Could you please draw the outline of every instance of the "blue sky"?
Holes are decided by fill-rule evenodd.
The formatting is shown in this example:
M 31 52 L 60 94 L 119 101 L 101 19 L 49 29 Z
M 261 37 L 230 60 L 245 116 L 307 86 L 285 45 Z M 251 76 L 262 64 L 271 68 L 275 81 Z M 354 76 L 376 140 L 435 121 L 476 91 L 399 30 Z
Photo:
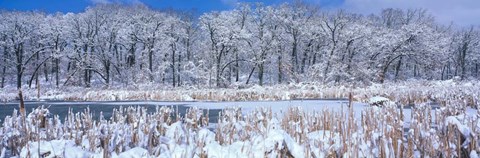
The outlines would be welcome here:
M 84 10 L 87 6 L 93 5 L 97 3 L 112 3 L 119 2 L 127 4 L 142 3 L 152 8 L 162 9 L 165 8 L 169 8 L 185 10 L 195 9 L 201 13 L 210 11 L 215 10 L 227 10 L 232 8 L 237 2 L 260 2 L 254 0 L 0 0 L 0 9 L 26 11 L 35 10 L 40 11 L 44 11 L 49 13 L 62 12 L 80 12 Z M 314 4 L 319 4 L 323 6 L 330 6 L 340 5 L 343 0 L 309 0 L 306 2 Z M 280 4 L 285 2 L 289 2 L 289 0 L 264 0 L 259 1 L 267 5 Z
M 426 9 L 435 17 L 438 22 L 448 25 L 452 22 L 459 26 L 480 25 L 480 0 L 303 0 L 311 4 L 320 5 L 323 9 L 330 10 L 343 9 L 350 12 L 365 14 L 379 13 L 384 8 L 399 8 L 403 9 L 418 8 L 422 8 Z M 0 9 L 27 11 L 32 10 L 44 11 L 49 13 L 62 12 L 81 12 L 88 6 L 98 3 L 111 3 L 120 2 L 126 4 L 142 3 L 152 8 L 163 9 L 163 8 L 184 9 L 190 10 L 194 8 L 200 13 L 216 10 L 225 10 L 232 9 L 237 2 L 262 2 L 267 5 L 274 5 L 294 1 L 292 0 L 265 0 L 261 1 L 249 0 L 0 0 Z

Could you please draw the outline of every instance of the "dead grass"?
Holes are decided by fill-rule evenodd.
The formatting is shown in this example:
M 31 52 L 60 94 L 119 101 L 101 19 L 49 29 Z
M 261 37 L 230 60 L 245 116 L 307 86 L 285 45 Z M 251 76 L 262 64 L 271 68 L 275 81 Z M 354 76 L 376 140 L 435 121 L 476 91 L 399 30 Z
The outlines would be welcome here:
M 377 107 L 369 107 L 362 111 L 360 118 L 355 118 L 355 112 L 352 106 L 342 106 L 340 110 L 325 109 L 318 111 L 306 111 L 297 106 L 286 109 L 283 113 L 274 113 L 270 108 L 259 108 L 243 116 L 241 108 L 234 108 L 224 109 L 219 116 L 218 123 L 213 130 L 215 134 L 215 141 L 222 146 L 228 146 L 236 142 L 252 142 L 260 136 L 267 139 L 272 130 L 283 130 L 289 138 L 302 147 L 306 157 L 316 157 L 320 152 L 329 157 L 360 157 L 364 156 L 383 157 L 414 157 L 415 153 L 419 153 L 425 157 L 465 157 L 472 151 L 480 152 L 478 125 L 480 121 L 478 117 L 462 117 L 465 112 L 462 104 L 451 104 L 444 109 L 432 110 L 430 106 L 420 105 L 411 110 L 411 120 L 408 131 L 404 131 L 403 109 L 393 105 L 381 108 Z M 147 149 L 150 155 L 157 156 L 172 149 L 167 148 L 166 139 L 171 140 L 178 145 L 194 146 L 193 154 L 199 157 L 208 157 L 208 153 L 205 149 L 206 144 L 205 139 L 198 137 L 197 133 L 209 125 L 209 115 L 199 108 L 191 108 L 182 117 L 171 107 L 159 107 L 153 112 L 147 112 L 146 108 L 140 107 L 125 107 L 114 109 L 112 117 L 108 119 L 93 119 L 91 111 L 87 108 L 83 112 L 73 113 L 70 109 L 64 121 L 60 121 L 58 116 L 46 117 L 49 113 L 47 108 L 39 107 L 26 117 L 26 127 L 19 123 L 21 116 L 18 111 L 14 111 L 12 116 L 5 117 L 0 133 L 4 138 L 0 144 L 12 151 L 13 155 L 18 155 L 22 148 L 28 148 L 28 142 L 48 141 L 61 139 L 74 140 L 77 146 L 81 146 L 87 150 L 93 152 L 105 151 L 103 156 L 109 157 L 111 153 L 120 153 L 134 147 L 141 147 Z M 265 155 L 275 155 L 285 157 L 292 157 L 293 150 L 284 142 L 277 142 L 274 149 L 265 151 Z M 321 137 L 312 139 L 308 135 L 317 131 L 324 131 Z M 241 152 L 254 152 L 247 144 Z M 471 129 L 469 136 L 462 133 L 463 128 Z M 462 126 L 451 122 L 452 117 L 459 121 Z M 190 153 L 185 152 L 184 156 Z M 11 135 L 6 137 L 7 133 Z

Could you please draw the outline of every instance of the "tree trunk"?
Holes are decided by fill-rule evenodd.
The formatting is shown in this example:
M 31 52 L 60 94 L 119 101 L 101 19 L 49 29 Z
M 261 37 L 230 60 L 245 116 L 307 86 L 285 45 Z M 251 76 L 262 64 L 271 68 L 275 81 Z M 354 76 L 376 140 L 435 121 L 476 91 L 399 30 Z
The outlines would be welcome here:
M 107 59 L 105 66 L 105 78 L 106 86 L 109 87 L 110 85 L 110 74 L 111 64 L 110 60 Z
M 305 71 L 304 72 L 306 65 L 306 59 L 307 61 L 308 52 L 310 52 L 310 48 L 312 44 L 313 40 L 310 40 L 307 46 L 307 47 L 304 52 L 303 57 L 301 63 L 302 61 L 301 70 L 302 75 Z
M 255 69 L 256 69 L 256 65 L 255 65 L 250 72 L 246 82 L 246 84 L 249 84 L 249 82 L 251 78 L 251 76 L 252 76 Z
M 291 56 L 292 60 L 291 58 L 292 62 L 292 72 L 296 72 L 298 69 L 297 70 L 298 65 L 297 52 L 297 40 L 296 38 L 298 37 L 294 36 L 293 35 L 294 39 L 292 46 L 292 52 Z
M 151 83 L 153 80 L 153 51 L 149 50 L 148 55 L 148 66 L 150 73 L 149 75 Z
M 264 64 L 262 61 L 259 65 L 259 69 L 258 73 L 259 83 L 260 86 L 263 86 L 264 76 Z
M 447 64 L 446 77 L 446 79 L 450 79 L 451 77 L 451 72 L 452 74 L 451 70 L 452 72 L 451 68 L 451 64 L 449 61 Z
M 441 72 L 441 80 L 444 80 L 445 79 L 444 75 L 445 77 L 446 66 L 443 66 Z
M 349 50 L 349 55 L 347 68 L 347 72 L 350 74 L 352 74 L 351 70 L 352 68 L 353 59 L 355 55 L 355 52 L 350 52 Z
M 264 68 L 266 57 L 266 50 L 262 50 L 260 57 L 260 63 L 258 64 L 259 72 L 258 70 L 259 85 L 262 86 L 263 86 L 264 78 Z
M 336 48 L 336 42 L 334 42 L 333 45 L 332 50 L 331 48 L 330 53 L 327 59 L 327 62 L 326 67 L 324 73 L 324 82 L 327 77 L 327 75 L 329 71 L 332 57 Z
M 479 65 L 477 62 L 475 65 L 475 77 L 478 77 L 479 75 Z
M 45 81 L 48 82 L 49 81 L 48 70 L 48 66 L 46 61 L 43 65 L 44 69 Z
M 17 89 L 20 89 L 22 85 L 23 68 L 23 50 L 22 45 L 18 45 L 15 51 L 16 57 L 16 66 L 17 74 L 16 72 L 17 80 Z
M 461 50 L 460 55 L 460 62 L 461 72 L 460 76 L 461 74 L 461 76 L 462 81 L 466 76 L 466 55 L 468 48 L 468 43 L 464 43 Z
M 6 68 L 7 66 L 6 65 L 8 52 L 7 54 L 7 48 L 5 45 L 4 49 L 3 62 L 2 75 L 0 88 L 4 88 L 5 84 L 5 80 Z
M 165 73 L 167 72 L 163 71 L 161 72 L 162 74 L 162 79 L 161 79 L 163 84 L 165 84 L 166 80 L 166 74 Z M 164 55 L 163 62 L 166 63 L 168 58 L 168 53 L 165 53 Z
M 55 80 L 56 80 L 55 82 L 57 89 L 59 85 L 59 69 L 60 71 L 59 64 L 59 59 L 57 58 L 55 58 Z
M 4 88 L 5 82 L 5 76 L 6 70 L 6 66 L 4 65 L 2 69 L 2 75 L 0 88 Z M 4 59 L 4 64 L 6 62 Z
M 35 84 L 36 84 L 35 86 L 37 87 L 39 83 L 38 84 L 39 80 L 39 75 L 41 75 L 41 73 L 37 72 L 36 71 L 33 75 L 35 76 Z M 40 62 L 39 53 L 36 54 L 36 59 L 35 63 L 36 61 L 35 67 L 39 67 L 40 66 L 39 63 Z M 31 85 L 31 81 L 29 84 L 29 89 Z
M 399 57 L 401 58 L 399 59 L 395 70 L 395 80 L 399 79 L 398 78 L 399 72 L 401 68 L 402 60 L 403 57 Z
M 84 73 L 84 81 L 85 87 L 89 88 L 90 86 L 91 88 L 90 79 L 90 63 L 88 61 L 89 59 L 88 46 L 86 43 L 84 46 L 84 55 L 87 62 L 84 64 L 85 68 Z
M 176 72 L 175 65 L 176 65 L 175 61 L 176 63 L 175 58 L 176 54 L 175 54 L 176 52 L 174 44 L 171 44 L 172 50 L 172 66 L 171 64 L 172 70 L 172 79 L 173 83 L 172 84 L 174 88 L 176 85 Z
M 177 86 L 180 86 L 181 84 L 180 72 L 182 71 L 181 68 L 181 64 L 182 56 L 180 52 L 178 56 L 177 69 L 177 73 L 178 71 L 177 76 Z
M 34 72 L 31 77 L 30 80 L 27 81 L 28 87 L 29 88 L 31 88 L 32 83 L 33 85 L 33 80 L 36 79 L 37 79 L 39 78 L 35 76 L 37 76 L 36 73 L 37 72 Z M 35 67 L 38 67 L 38 56 L 36 56 Z
M 85 87 L 89 88 L 90 86 L 89 77 L 89 73 L 88 66 L 86 70 L 84 70 L 84 79 Z
M 379 75 L 379 81 L 380 83 L 384 83 L 385 79 L 385 76 L 388 70 L 388 66 L 384 66 L 386 67 L 383 67 Z
M 225 75 L 229 78 L 227 79 L 231 84 L 232 80 L 232 76 L 234 73 L 233 74 L 234 70 L 232 69 L 235 69 L 231 67 L 233 67 L 230 63 L 228 66 L 229 70 L 228 68 L 228 75 Z
M 18 67 L 22 67 L 18 65 L 17 64 L 17 89 L 20 89 L 22 84 L 22 78 L 21 80 L 22 76 L 22 72 L 18 72 L 19 71 L 21 71 L 21 68 Z
M 414 74 L 414 78 L 418 77 L 417 76 L 417 66 L 418 65 L 414 64 L 414 68 L 413 72 Z
M 218 56 L 217 58 L 216 65 L 216 86 L 219 87 L 220 87 L 220 64 L 221 60 Z
M 191 60 L 191 56 L 190 43 L 190 38 L 188 38 L 186 44 L 186 49 L 187 61 L 190 61 Z
M 133 67 L 134 66 L 136 61 L 135 52 L 136 48 L 135 50 L 135 44 L 133 44 L 135 43 L 131 44 L 131 46 L 129 50 L 129 52 L 127 56 L 127 64 L 129 67 Z
M 238 51 L 239 50 L 235 49 L 235 61 L 236 59 L 235 64 L 235 82 L 238 82 L 239 80 L 239 68 L 240 70 L 239 64 L 239 60 Z
M 281 66 L 282 64 L 281 59 L 282 61 L 282 56 L 280 55 L 278 55 L 277 61 L 278 65 L 277 63 L 278 73 L 278 82 L 279 84 L 282 83 L 282 71 Z

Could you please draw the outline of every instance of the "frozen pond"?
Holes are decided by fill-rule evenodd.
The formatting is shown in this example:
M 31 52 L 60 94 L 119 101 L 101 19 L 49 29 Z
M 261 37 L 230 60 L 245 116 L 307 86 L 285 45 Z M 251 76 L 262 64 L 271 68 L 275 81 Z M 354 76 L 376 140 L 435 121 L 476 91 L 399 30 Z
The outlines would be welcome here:
M 287 101 L 259 101 L 237 102 L 214 102 L 206 101 L 176 102 L 154 101 L 90 101 L 86 102 L 80 101 L 29 101 L 25 102 L 27 114 L 33 109 L 40 106 L 48 107 L 49 111 L 53 114 L 59 115 L 62 120 L 71 108 L 73 112 L 79 112 L 89 108 L 96 119 L 102 111 L 104 116 L 108 120 L 111 116 L 114 108 L 133 106 L 141 106 L 147 108 L 148 112 L 152 112 L 159 106 L 170 106 L 177 110 L 182 116 L 189 107 L 197 107 L 205 110 L 209 110 L 209 116 L 213 122 L 217 121 L 218 114 L 222 109 L 227 108 L 241 107 L 243 113 L 247 113 L 255 108 L 260 107 L 271 108 L 273 112 L 280 112 L 290 107 L 301 107 L 306 110 L 321 110 L 326 108 L 334 110 L 336 109 L 340 110 L 342 106 L 346 107 L 348 104 L 348 100 L 291 100 Z M 8 102 L 6 103 L 0 104 L 0 118 L 3 120 L 7 115 L 11 115 L 14 109 L 19 109 L 19 102 Z M 365 105 L 360 103 L 354 103 L 355 107 L 362 109 Z
M 59 115 L 61 120 L 64 120 L 64 118 L 67 114 L 70 108 L 74 113 L 78 112 L 82 112 L 88 108 L 93 115 L 96 120 L 100 116 L 100 112 L 102 112 L 105 119 L 109 119 L 111 116 L 114 108 L 126 107 L 131 106 L 141 106 L 147 108 L 147 112 L 154 112 L 157 107 L 162 106 L 169 106 L 173 107 L 178 110 L 179 113 L 183 115 L 189 107 L 185 106 L 190 102 L 167 102 L 145 101 L 120 101 L 122 102 L 114 101 L 90 101 L 86 102 L 80 101 L 26 101 L 25 104 L 27 114 L 32 111 L 32 109 L 42 106 L 47 107 L 51 114 Z M 19 102 L 10 102 L 8 103 L 0 104 L 0 118 L 4 119 L 7 115 L 11 115 L 14 109 L 19 109 Z M 216 118 L 220 110 L 210 110 L 211 116 Z
M 343 110 L 347 113 L 348 100 L 342 99 L 332 99 L 328 100 L 298 100 L 276 101 L 250 101 L 228 102 L 198 101 L 175 102 L 161 101 L 90 101 L 86 102 L 82 101 L 29 101 L 25 102 L 27 114 L 33 109 L 40 106 L 48 107 L 50 113 L 61 116 L 60 117 L 63 121 L 70 108 L 75 112 L 83 111 L 88 107 L 93 114 L 93 116 L 96 120 L 100 116 L 100 112 L 103 112 L 104 117 L 108 120 L 111 116 L 114 108 L 133 106 L 139 106 L 146 107 L 148 112 L 154 112 L 157 107 L 162 106 L 169 106 L 174 108 L 182 117 L 188 108 L 193 107 L 197 107 L 204 110 L 204 112 L 209 111 L 210 123 L 216 123 L 219 113 L 223 109 L 240 107 L 245 115 L 256 108 L 270 108 L 275 113 L 281 114 L 284 111 L 290 107 L 299 107 L 308 112 L 313 112 L 323 110 L 333 111 L 337 112 Z M 19 109 L 18 102 L 8 102 L 6 103 L 0 104 L 0 120 L 2 120 L 8 115 L 12 115 L 13 109 Z M 354 102 L 353 105 L 353 110 L 357 119 L 361 118 L 361 111 L 369 106 L 365 103 Z M 404 109 L 404 124 L 406 128 L 409 128 L 411 117 L 411 107 L 407 106 Z M 467 109 L 467 113 L 471 114 L 475 114 L 477 110 L 471 109 Z M 439 107 L 432 105 L 432 114 L 435 114 L 435 110 Z

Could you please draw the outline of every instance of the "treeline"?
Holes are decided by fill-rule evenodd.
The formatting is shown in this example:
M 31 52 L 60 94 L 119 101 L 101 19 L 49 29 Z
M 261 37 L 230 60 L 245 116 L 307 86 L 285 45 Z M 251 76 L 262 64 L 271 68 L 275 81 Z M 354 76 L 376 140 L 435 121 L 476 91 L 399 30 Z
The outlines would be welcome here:
M 52 14 L 34 12 L 0 11 L 0 66 L 1 88 L 10 85 L 20 87 L 24 85 L 32 86 L 36 83 L 47 83 L 59 87 L 68 85 L 90 87 L 113 86 L 122 86 L 153 83 L 174 86 L 199 86 L 222 87 L 245 84 L 275 84 L 296 82 L 351 83 L 381 83 L 387 80 L 405 80 L 413 78 L 417 79 L 442 80 L 457 77 L 461 79 L 479 79 L 479 40 L 479 29 L 475 27 L 461 28 L 451 27 L 439 24 L 426 10 L 418 9 L 412 10 L 386 9 L 377 15 L 364 16 L 343 11 L 329 12 L 301 3 L 265 6 L 259 4 L 240 4 L 235 10 L 205 13 L 198 18 L 192 11 L 162 11 L 150 9 L 144 6 L 127 6 L 114 4 L 91 7 L 80 13 Z

